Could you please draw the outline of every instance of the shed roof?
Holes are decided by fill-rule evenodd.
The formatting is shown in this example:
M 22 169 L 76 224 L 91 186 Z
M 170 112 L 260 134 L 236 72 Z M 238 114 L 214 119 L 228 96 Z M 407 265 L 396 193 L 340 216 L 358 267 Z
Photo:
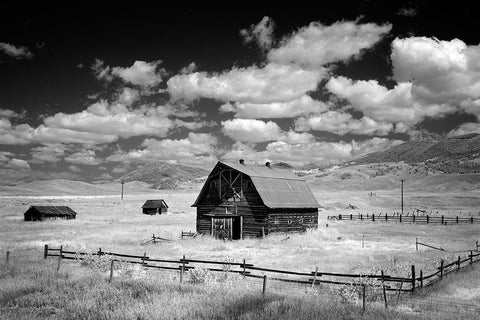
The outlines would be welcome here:
M 42 214 L 50 215 L 55 216 L 75 216 L 78 214 L 68 206 L 43 206 L 33 205 L 35 206 L 31 206 L 28 210 L 34 210 Z
M 256 165 L 224 162 L 219 161 L 208 178 L 215 173 L 215 169 L 220 165 L 224 165 L 240 172 L 250 177 L 265 206 L 272 208 L 318 208 L 320 206 L 312 192 L 307 185 L 305 180 L 284 169 L 274 168 Z M 205 191 L 208 179 L 193 206 L 196 206 Z
M 168 206 L 164 200 L 163 199 L 160 199 L 156 200 L 147 200 L 142 207 L 143 208 L 168 208 Z

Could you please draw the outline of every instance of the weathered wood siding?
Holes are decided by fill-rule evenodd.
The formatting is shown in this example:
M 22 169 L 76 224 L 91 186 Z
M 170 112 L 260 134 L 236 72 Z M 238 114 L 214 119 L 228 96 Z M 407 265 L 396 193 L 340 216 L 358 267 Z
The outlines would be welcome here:
M 275 208 L 273 209 L 268 209 L 267 212 L 268 233 L 277 232 L 300 232 L 304 231 L 308 228 L 314 228 L 318 227 L 318 208 Z

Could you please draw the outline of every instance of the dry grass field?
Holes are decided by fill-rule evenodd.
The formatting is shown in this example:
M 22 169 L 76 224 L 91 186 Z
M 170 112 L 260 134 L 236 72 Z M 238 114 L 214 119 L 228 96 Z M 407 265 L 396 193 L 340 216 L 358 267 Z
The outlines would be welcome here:
M 102 192 L 83 189 L 73 186 L 65 193 L 58 192 L 56 196 L 46 190 L 41 190 L 29 196 L 7 195 L 0 197 L 0 252 L 10 250 L 12 255 L 27 255 L 41 257 L 44 243 L 57 248 L 61 245 L 68 250 L 97 251 L 100 246 L 105 251 L 133 254 L 147 253 L 149 257 L 178 259 L 182 257 L 223 261 L 228 257 L 238 262 L 244 260 L 257 266 L 300 271 L 313 271 L 317 266 L 320 271 L 331 272 L 368 272 L 374 270 L 395 270 L 403 275 L 409 275 L 411 264 L 429 274 L 442 258 L 450 260 L 457 256 L 459 250 L 471 250 L 480 238 L 480 224 L 452 225 L 423 225 L 377 222 L 355 222 L 326 220 L 327 215 L 358 213 L 391 213 L 400 209 L 400 191 L 383 187 L 381 179 L 376 189 L 361 188 L 357 192 L 352 186 L 362 181 L 310 183 L 316 197 L 323 207 L 319 214 L 319 228 L 303 234 L 272 234 L 263 239 L 252 239 L 225 242 L 202 236 L 191 239 L 180 239 L 181 231 L 195 231 L 195 208 L 191 207 L 200 189 L 180 190 L 153 190 L 133 184 L 126 184 L 124 201 L 120 201 L 118 185 L 102 186 Z M 467 191 L 457 192 L 451 189 L 438 191 L 426 188 L 417 180 L 405 192 L 405 211 L 421 208 L 432 214 L 478 216 L 480 208 L 480 191 L 474 188 Z M 40 222 L 23 222 L 23 213 L 32 204 L 43 205 L 67 205 L 79 213 L 76 220 L 56 220 Z M 434 295 L 480 304 L 480 282 L 469 281 L 467 276 L 459 286 L 454 284 L 440 290 L 435 290 Z M 170 208 L 168 214 L 151 216 L 141 214 L 141 206 L 146 199 L 164 198 Z M 419 251 L 415 251 L 415 240 L 418 236 L 419 241 L 444 248 L 447 252 L 420 247 Z M 153 234 L 172 241 L 144 244 Z M 359 209 L 346 209 L 351 204 Z

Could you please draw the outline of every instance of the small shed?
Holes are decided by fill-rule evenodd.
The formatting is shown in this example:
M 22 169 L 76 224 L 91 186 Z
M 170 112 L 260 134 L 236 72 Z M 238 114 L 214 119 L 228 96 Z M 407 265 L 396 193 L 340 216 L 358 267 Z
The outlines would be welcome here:
M 168 205 L 166 203 L 163 199 L 160 199 L 156 200 L 147 200 L 142 207 L 143 211 L 143 214 L 147 214 L 152 215 L 166 213 L 168 209 Z
M 74 210 L 67 206 L 31 206 L 24 214 L 24 221 L 42 221 L 48 219 L 75 219 L 77 214 Z

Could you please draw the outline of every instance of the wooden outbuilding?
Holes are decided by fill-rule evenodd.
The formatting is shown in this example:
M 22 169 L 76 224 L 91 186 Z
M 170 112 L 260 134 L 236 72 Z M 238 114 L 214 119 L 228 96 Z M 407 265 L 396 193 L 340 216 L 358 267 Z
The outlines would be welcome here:
M 245 237 L 259 237 L 275 232 L 304 231 L 309 228 L 318 226 L 318 210 L 320 206 L 304 179 L 294 175 L 291 171 L 271 167 L 268 161 L 265 166 L 246 164 L 241 159 L 238 163 L 218 162 L 208 177 L 198 197 L 192 206 L 197 208 L 197 232 L 223 238 L 236 239 L 241 239 Z
M 142 205 L 143 214 L 153 215 L 158 214 L 167 213 L 169 207 L 163 199 L 160 199 L 156 200 L 147 200 L 143 206 Z
M 48 219 L 75 219 L 77 214 L 74 210 L 67 206 L 39 206 L 35 205 L 30 207 L 24 214 L 24 221 L 42 221 Z

